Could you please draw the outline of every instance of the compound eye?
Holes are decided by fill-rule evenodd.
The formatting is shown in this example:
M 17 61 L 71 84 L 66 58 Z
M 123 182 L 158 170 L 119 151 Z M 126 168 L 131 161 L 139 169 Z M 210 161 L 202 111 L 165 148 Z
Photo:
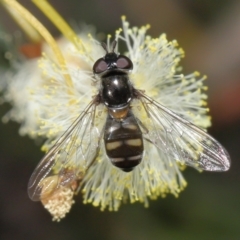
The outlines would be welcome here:
M 125 56 L 121 55 L 120 54 L 116 62 L 117 68 L 129 70 L 132 70 L 133 68 L 133 64 L 131 60 Z
M 97 74 L 101 73 L 107 70 L 108 69 L 108 65 L 107 64 L 104 60 L 105 59 L 102 58 L 98 59 L 95 63 L 93 67 L 93 71 L 96 75 Z

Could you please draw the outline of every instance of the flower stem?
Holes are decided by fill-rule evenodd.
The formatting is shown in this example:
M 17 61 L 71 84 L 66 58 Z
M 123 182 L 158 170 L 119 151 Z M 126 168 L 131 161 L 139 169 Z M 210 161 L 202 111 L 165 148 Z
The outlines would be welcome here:
M 70 76 L 67 72 L 67 68 L 66 65 L 65 60 L 56 42 L 52 36 L 48 31 L 31 13 L 15 0 L 2 0 L 3 5 L 4 4 L 11 9 L 11 8 L 17 11 L 25 20 L 31 24 L 33 28 L 35 28 L 48 44 L 51 48 L 54 53 L 57 60 L 64 73 L 63 73 L 65 78 L 66 84 L 69 88 L 69 91 L 70 95 L 72 91 L 71 88 L 73 88 L 73 84 Z
M 60 15 L 46 0 L 32 0 L 33 3 L 48 17 L 51 21 L 60 31 L 67 39 L 73 43 L 78 50 L 85 50 L 84 46 L 81 40 L 73 30 Z

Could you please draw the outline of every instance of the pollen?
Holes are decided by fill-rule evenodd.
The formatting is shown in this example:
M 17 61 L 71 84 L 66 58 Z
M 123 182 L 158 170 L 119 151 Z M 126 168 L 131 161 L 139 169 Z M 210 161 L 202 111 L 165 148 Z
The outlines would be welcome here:
M 55 221 L 59 221 L 63 218 L 64 218 L 66 214 L 70 211 L 71 208 L 74 203 L 73 196 L 74 196 L 74 192 L 69 188 L 61 186 L 60 187 L 60 188 L 54 192 L 54 194 L 47 198 L 45 198 L 42 200 L 41 200 L 43 205 L 49 212 L 52 216 L 53 217 L 52 220 Z

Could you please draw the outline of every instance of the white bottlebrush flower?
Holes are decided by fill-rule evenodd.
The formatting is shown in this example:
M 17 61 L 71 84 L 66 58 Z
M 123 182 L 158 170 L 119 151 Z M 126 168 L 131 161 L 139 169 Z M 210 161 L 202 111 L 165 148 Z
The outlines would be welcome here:
M 199 77 L 197 72 L 185 76 L 180 73 L 179 62 L 183 56 L 183 52 L 178 46 L 176 41 L 169 42 L 164 34 L 157 38 L 152 38 L 146 34 L 149 26 L 137 27 L 130 28 L 128 23 L 123 16 L 122 20 L 123 28 L 116 31 L 115 41 L 125 43 L 126 49 L 125 55 L 133 62 L 133 69 L 129 76 L 134 88 L 144 90 L 137 93 L 142 95 L 142 99 L 137 97 L 130 104 L 131 110 L 139 121 L 144 136 L 144 152 L 142 162 L 132 171 L 127 173 L 116 167 L 111 163 L 106 153 L 102 137 L 108 109 L 101 101 L 98 105 L 95 96 L 99 94 L 101 87 L 101 81 L 95 77 L 92 71 L 94 63 L 106 54 L 102 46 L 91 36 L 83 33 L 79 36 L 81 40 L 80 48 L 63 37 L 57 41 L 67 66 L 59 64 L 57 57 L 51 55 L 51 50 L 47 45 L 43 47 L 43 55 L 37 59 L 27 61 L 19 66 L 7 87 L 5 94 L 5 100 L 10 102 L 13 107 L 7 117 L 22 123 L 21 132 L 35 138 L 40 136 L 47 139 L 43 147 L 44 151 L 49 151 L 40 163 L 33 174 L 29 186 L 29 195 L 34 200 L 40 200 L 53 216 L 53 220 L 60 220 L 71 209 L 73 194 L 80 190 L 83 194 L 84 203 L 90 203 L 103 209 L 118 210 L 121 203 L 129 199 L 132 203 L 138 201 L 148 207 L 148 199 L 155 199 L 160 196 L 164 197 L 169 193 L 177 196 L 186 184 L 181 172 L 184 167 L 185 163 L 198 169 L 222 171 L 229 169 L 229 161 L 227 153 L 221 146 L 201 130 L 196 130 L 189 122 L 203 128 L 210 126 L 210 118 L 207 114 L 205 87 L 203 83 L 206 77 Z M 206 150 L 212 143 L 223 159 L 219 168 L 220 160 L 216 159 L 216 164 L 203 157 Z M 161 106 L 156 104 L 148 96 L 171 111 L 160 112 Z M 163 131 L 172 137 L 159 139 Z M 162 150 L 154 139 L 163 140 Z M 108 36 L 107 47 L 111 49 L 110 36 Z M 192 137 L 183 133 L 193 130 Z M 185 120 L 180 120 L 174 115 L 171 110 Z M 163 115 L 163 121 L 158 120 L 158 113 Z M 142 109 L 152 104 L 147 112 Z M 153 125 L 154 121 L 159 121 L 159 125 Z M 168 122 L 170 118 L 164 116 L 171 116 L 172 123 Z M 173 127 L 169 131 L 166 126 Z M 149 119 L 149 113 L 154 120 Z M 206 140 L 206 146 L 201 143 Z M 174 145 L 178 143 L 180 147 Z

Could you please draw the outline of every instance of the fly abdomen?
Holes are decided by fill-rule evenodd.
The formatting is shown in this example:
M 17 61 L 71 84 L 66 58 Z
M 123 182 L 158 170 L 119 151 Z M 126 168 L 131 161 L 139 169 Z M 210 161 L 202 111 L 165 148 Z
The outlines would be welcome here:
M 120 120 L 114 118 L 109 115 L 106 123 L 104 139 L 106 152 L 111 161 L 113 165 L 127 172 L 130 171 L 141 162 L 143 153 L 143 142 L 142 133 L 135 118 L 133 114 L 129 111 L 126 117 Z

